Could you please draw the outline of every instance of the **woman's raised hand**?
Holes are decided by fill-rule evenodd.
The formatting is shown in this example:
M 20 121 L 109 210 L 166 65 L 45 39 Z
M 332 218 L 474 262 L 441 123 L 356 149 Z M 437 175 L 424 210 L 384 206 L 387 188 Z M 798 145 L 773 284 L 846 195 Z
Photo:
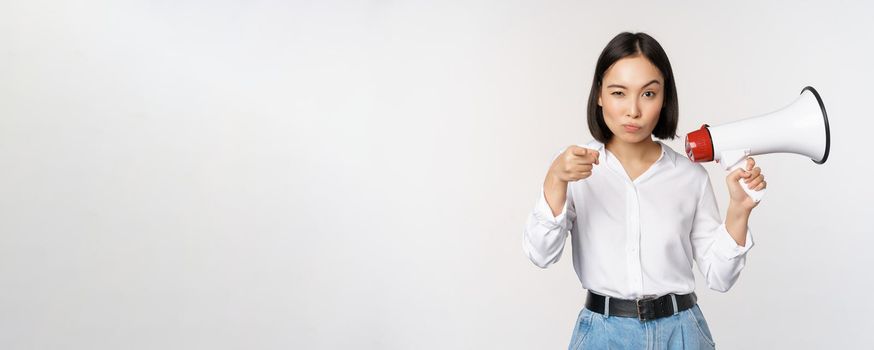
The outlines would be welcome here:
M 593 166 L 599 164 L 599 153 L 598 151 L 577 146 L 571 145 L 554 160 L 549 171 L 550 175 L 559 180 L 565 182 L 571 182 L 581 180 L 589 177 L 592 173 Z
M 756 202 L 746 194 L 738 181 L 742 179 L 751 190 L 758 191 L 765 189 L 767 187 L 767 183 L 760 167 L 757 167 L 754 159 L 751 157 L 746 160 L 746 167 L 738 169 L 728 174 L 726 178 L 726 182 L 728 186 L 730 198 L 730 205 L 736 205 L 740 208 L 747 210 L 751 210 L 757 206 L 759 202 Z

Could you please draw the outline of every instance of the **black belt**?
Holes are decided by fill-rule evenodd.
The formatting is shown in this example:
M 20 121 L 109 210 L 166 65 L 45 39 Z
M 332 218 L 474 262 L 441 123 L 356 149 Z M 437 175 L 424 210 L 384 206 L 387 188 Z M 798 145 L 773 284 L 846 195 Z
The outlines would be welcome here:
M 628 300 L 602 296 L 589 291 L 585 305 L 586 308 L 594 312 L 609 316 L 629 317 L 636 318 L 642 321 L 656 319 L 669 316 L 692 307 L 697 304 L 697 298 L 694 292 L 689 294 L 682 295 L 670 294 L 659 297 L 651 296 L 635 300 Z

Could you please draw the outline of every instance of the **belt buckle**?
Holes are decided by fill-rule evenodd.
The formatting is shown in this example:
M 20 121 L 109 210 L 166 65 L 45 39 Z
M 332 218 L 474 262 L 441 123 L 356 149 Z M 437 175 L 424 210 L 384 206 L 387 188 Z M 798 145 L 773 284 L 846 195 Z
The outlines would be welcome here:
M 650 319 L 654 319 L 656 315 L 652 306 L 651 302 L 657 299 L 657 295 L 645 295 L 641 298 L 636 300 L 638 316 L 639 321 L 645 321 Z M 652 313 L 652 317 L 648 317 L 650 313 Z

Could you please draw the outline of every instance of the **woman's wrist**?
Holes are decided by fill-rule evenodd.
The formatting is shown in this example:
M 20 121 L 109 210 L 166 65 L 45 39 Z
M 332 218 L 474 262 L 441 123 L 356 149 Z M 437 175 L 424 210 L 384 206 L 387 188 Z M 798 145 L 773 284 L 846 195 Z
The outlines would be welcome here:
M 566 200 L 566 194 L 568 183 L 560 179 L 550 171 L 547 174 L 544 184 L 543 191 L 546 200 L 555 217 L 561 213 L 564 203 Z
M 567 182 L 562 180 L 556 175 L 555 175 L 553 171 L 548 171 L 545 180 L 544 185 L 552 187 L 550 186 L 562 185 L 562 183 L 566 183 Z
M 728 206 L 727 215 L 733 216 L 737 218 L 748 218 L 751 214 L 753 207 L 750 207 L 741 202 L 730 201 Z

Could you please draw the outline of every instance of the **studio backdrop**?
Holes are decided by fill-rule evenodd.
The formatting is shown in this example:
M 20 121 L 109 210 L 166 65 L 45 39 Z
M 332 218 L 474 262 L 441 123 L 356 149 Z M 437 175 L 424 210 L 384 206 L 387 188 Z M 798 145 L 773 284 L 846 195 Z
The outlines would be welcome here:
M 683 154 L 683 136 L 705 123 L 717 125 L 772 111 L 792 102 L 806 85 L 816 87 L 828 111 L 832 141 L 828 162 L 820 166 L 801 156 L 774 154 L 755 157 L 768 179 L 768 193 L 749 221 L 755 244 L 737 284 L 725 294 L 709 290 L 697 275 L 699 302 L 720 349 L 870 349 L 874 253 L 872 166 L 874 54 L 871 2 L 796 2 L 372 1 L 108 1 L 0 0 L 0 349 L 564 349 L 586 296 L 572 268 L 568 244 L 559 262 L 542 270 L 529 261 L 522 250 L 522 232 L 553 156 L 564 147 L 591 141 L 584 113 L 596 59 L 607 42 L 621 31 L 646 32 L 658 40 L 669 55 L 676 78 L 680 109 L 679 137 L 664 142 Z M 723 218 L 728 202 L 724 169 L 706 163 Z

